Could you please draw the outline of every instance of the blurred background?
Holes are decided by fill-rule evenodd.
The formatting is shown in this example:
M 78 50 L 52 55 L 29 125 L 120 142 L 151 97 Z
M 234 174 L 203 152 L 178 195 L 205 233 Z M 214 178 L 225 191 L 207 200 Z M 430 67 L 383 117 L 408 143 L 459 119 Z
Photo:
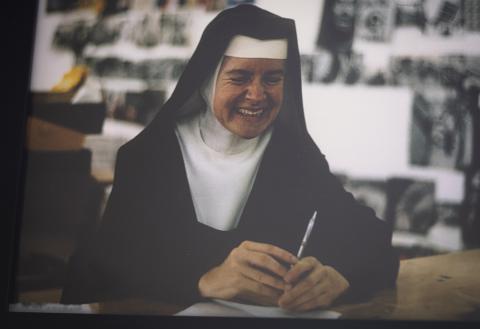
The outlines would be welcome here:
M 276 0 L 237 1 L 227 0 L 39 0 L 31 80 L 30 107 L 25 148 L 26 169 L 15 287 L 12 302 L 58 302 L 68 259 L 77 245 L 89 236 L 98 226 L 113 181 L 115 158 L 118 148 L 141 131 L 147 125 L 170 95 L 205 27 L 222 9 L 241 3 L 252 3 L 279 15 L 296 20 L 302 67 L 304 106 L 309 132 L 327 158 L 332 170 L 359 201 L 368 205 L 393 228 L 393 243 L 403 259 L 451 252 L 480 247 L 480 103 L 480 2 L 473 0 L 331 0 Z

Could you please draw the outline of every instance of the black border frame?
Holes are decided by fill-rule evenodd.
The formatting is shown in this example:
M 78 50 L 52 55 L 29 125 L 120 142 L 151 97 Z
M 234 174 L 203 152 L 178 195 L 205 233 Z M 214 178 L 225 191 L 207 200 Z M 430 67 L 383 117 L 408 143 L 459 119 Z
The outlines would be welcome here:
M 2 13 L 2 30 L 7 38 L 7 46 L 3 51 L 6 56 L 4 60 L 5 75 L 3 77 L 4 83 L 4 96 L 7 102 L 1 102 L 5 106 L 4 117 L 4 136 L 5 146 L 3 150 L 3 162 L 2 181 L 4 181 L 4 196 L 2 200 L 4 211 L 2 236 L 5 244 L 3 250 L 6 254 L 4 258 L 7 264 L 4 268 L 4 279 L 1 286 L 2 306 L 2 312 L 8 311 L 8 303 L 13 291 L 13 280 L 16 268 L 17 244 L 19 233 L 19 221 L 21 209 L 25 168 L 24 157 L 25 128 L 28 112 L 27 97 L 30 87 L 30 81 L 33 53 L 37 9 L 38 5 L 36 1 L 29 1 L 22 6 L 16 5 L 8 6 Z

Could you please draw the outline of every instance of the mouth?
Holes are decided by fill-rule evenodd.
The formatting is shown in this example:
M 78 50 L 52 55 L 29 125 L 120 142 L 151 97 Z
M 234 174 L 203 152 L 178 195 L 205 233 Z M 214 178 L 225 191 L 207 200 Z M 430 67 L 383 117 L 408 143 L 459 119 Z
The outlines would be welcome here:
M 235 111 L 239 114 L 246 117 L 254 118 L 259 117 L 266 112 L 266 108 L 262 107 L 263 108 L 250 108 L 240 107 Z

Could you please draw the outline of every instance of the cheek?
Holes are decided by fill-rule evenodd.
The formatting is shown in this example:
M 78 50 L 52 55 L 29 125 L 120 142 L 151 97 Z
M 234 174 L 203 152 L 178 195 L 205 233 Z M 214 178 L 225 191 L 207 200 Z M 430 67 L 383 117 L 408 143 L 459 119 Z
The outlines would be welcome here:
M 216 91 L 213 103 L 214 108 L 214 112 L 220 114 L 220 113 L 227 114 L 232 107 L 238 100 L 241 95 L 241 91 L 236 88 L 224 88 Z
M 223 117 L 228 114 L 230 106 L 229 98 L 224 95 L 225 94 L 221 94 L 222 96 L 218 96 L 218 92 L 214 99 L 213 106 L 213 110 L 215 114 L 219 120 Z
M 283 87 L 272 91 L 271 96 L 272 94 L 272 99 L 276 107 L 280 107 L 282 106 L 284 94 L 283 93 Z

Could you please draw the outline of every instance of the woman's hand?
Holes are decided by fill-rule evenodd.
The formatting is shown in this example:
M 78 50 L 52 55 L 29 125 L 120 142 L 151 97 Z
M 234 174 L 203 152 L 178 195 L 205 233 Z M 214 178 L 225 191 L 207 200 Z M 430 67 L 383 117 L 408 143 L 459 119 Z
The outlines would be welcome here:
M 287 251 L 275 246 L 267 244 L 248 241 L 244 241 L 237 247 L 231 251 L 229 255 L 222 264 L 214 268 L 205 274 L 200 278 L 198 286 L 200 292 L 203 297 L 245 301 L 263 305 L 278 305 L 278 299 L 283 293 L 286 285 L 283 278 L 288 272 L 288 268 L 280 263 L 293 264 L 297 263 L 297 258 Z
M 317 308 L 324 308 L 330 306 L 332 302 L 347 290 L 349 286 L 348 281 L 338 272 L 332 267 L 323 265 L 314 257 L 305 257 L 298 261 L 288 272 L 284 277 L 286 284 L 285 291 L 279 300 L 278 305 L 282 308 L 291 311 L 301 312 Z

